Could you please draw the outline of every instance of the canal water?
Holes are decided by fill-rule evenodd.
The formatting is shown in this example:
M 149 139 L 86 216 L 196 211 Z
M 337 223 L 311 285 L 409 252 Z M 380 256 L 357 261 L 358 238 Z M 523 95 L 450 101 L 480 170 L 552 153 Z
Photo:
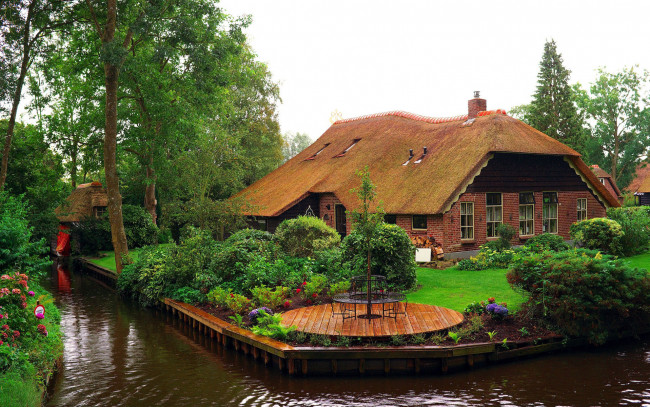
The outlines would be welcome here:
M 335 377 L 293 377 L 265 368 L 263 364 L 204 339 L 164 314 L 123 299 L 111 288 L 90 276 L 55 266 L 45 286 L 53 293 L 61 310 L 65 349 L 63 366 L 51 387 L 48 406 L 413 406 L 612 406 L 617 405 L 650 406 L 650 338 L 590 350 L 568 352 L 439 376 Z

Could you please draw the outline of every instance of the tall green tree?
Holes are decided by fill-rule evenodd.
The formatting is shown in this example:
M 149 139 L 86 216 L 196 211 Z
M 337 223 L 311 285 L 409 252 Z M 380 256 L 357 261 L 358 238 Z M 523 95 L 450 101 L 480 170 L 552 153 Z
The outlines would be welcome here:
M 284 140 L 283 151 L 284 160 L 285 162 L 299 153 L 307 147 L 312 144 L 313 141 L 311 139 L 308 135 L 304 133 L 297 132 L 295 133 L 287 133 L 283 136 Z
M 3 46 L 0 50 L 0 66 L 4 71 L 0 76 L 3 82 L 0 86 L 0 97 L 10 95 L 10 114 L 7 129 L 4 135 L 4 142 L 0 166 L 0 190 L 3 190 L 6 179 L 12 140 L 16 123 L 17 110 L 22 98 L 23 87 L 29 69 L 34 59 L 38 54 L 46 49 L 46 39 L 55 30 L 71 23 L 71 18 L 69 2 L 62 0 L 5 0 L 0 3 L 0 42 Z
M 583 149 L 583 126 L 574 101 L 573 92 L 569 83 L 570 71 L 564 67 L 562 56 L 558 53 L 555 41 L 546 41 L 540 66 L 537 89 L 529 106 L 523 109 L 524 121 L 540 131 L 579 151 Z
M 648 72 L 631 66 L 617 73 L 609 73 L 600 67 L 596 81 L 592 83 L 588 91 L 581 90 L 580 85 L 575 86 L 578 104 L 587 118 L 592 135 L 587 141 L 586 153 L 589 161 L 607 169 L 621 189 L 628 185 L 633 176 L 636 165 L 650 152 L 650 111 L 648 107 L 647 93 L 649 81 Z

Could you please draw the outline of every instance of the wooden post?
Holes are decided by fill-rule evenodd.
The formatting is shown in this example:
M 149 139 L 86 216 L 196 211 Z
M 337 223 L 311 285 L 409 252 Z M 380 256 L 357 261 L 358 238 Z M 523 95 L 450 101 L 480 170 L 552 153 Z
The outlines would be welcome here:
M 307 359 L 303 359 L 301 360 L 302 368 L 302 374 L 306 376 L 308 373 L 308 361 Z
M 337 373 L 337 361 L 336 359 L 332 359 L 331 362 L 331 369 L 333 374 L 336 375 Z
M 266 351 L 262 351 L 264 352 L 263 357 L 265 366 L 268 366 L 270 359 L 269 353 Z
M 467 364 L 469 367 L 473 367 L 474 365 L 474 355 L 470 355 L 472 354 L 468 355 L 467 356 Z
M 290 358 L 287 362 L 288 372 L 290 375 L 294 375 L 295 373 L 295 363 L 294 359 Z
M 414 361 L 414 365 L 415 373 L 418 373 L 419 375 L 421 368 L 420 364 L 420 360 L 419 358 L 415 358 Z

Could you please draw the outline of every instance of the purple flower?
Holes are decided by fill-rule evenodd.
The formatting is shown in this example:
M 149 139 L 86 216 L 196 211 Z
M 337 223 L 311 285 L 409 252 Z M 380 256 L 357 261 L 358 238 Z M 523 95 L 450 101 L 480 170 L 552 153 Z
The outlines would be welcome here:
M 33 291 L 29 291 L 28 294 L 29 295 L 33 297 L 34 295 L 35 297 L 35 293 Z
M 508 315 L 508 310 L 507 308 L 500 305 L 498 305 L 494 308 L 493 312 L 496 314 L 504 317 Z
M 40 313 L 37 313 L 36 316 L 37 319 L 44 319 L 44 314 Z
M 496 308 L 500 306 L 495 303 L 491 303 L 486 306 L 486 310 L 491 313 L 494 313 Z

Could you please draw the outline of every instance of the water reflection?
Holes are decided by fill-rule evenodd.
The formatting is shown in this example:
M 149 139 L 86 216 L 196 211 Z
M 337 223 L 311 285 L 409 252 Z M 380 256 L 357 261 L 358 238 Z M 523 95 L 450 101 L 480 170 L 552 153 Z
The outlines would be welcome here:
M 444 376 L 333 377 L 297 378 L 281 374 L 246 356 L 226 350 L 216 343 L 202 337 L 187 325 L 159 311 L 141 308 L 136 304 L 123 300 L 110 288 L 90 277 L 74 271 L 68 272 L 64 263 L 53 269 L 50 285 L 61 309 L 65 346 L 64 366 L 57 378 L 48 406 L 373 406 L 535 406 L 650 405 L 650 343 L 648 339 L 592 350 L 555 355 Z

